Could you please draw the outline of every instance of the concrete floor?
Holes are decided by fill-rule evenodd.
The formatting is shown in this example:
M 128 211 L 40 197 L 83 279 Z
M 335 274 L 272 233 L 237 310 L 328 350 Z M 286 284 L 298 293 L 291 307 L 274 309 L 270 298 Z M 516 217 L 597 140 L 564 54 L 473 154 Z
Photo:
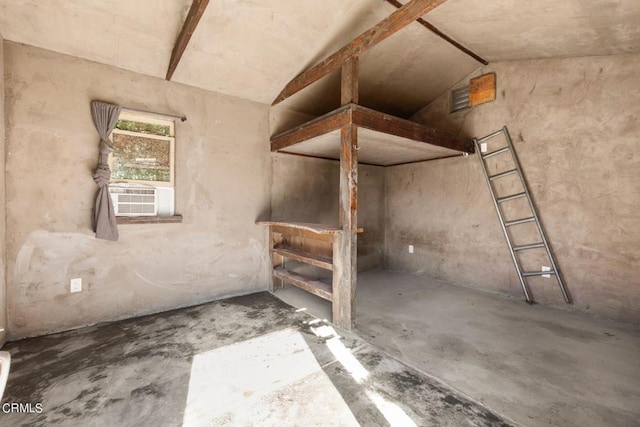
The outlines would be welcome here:
M 357 334 L 409 365 L 431 375 L 515 422 L 529 426 L 640 426 L 640 328 L 585 316 L 581 314 L 539 305 L 529 306 L 518 300 L 462 288 L 432 279 L 385 271 L 370 271 L 359 274 L 357 300 Z M 318 316 L 330 319 L 330 306 L 326 302 L 294 288 L 287 287 L 275 293 L 281 298 Z
M 246 425 L 275 426 L 293 425 L 438 426 L 504 426 L 513 425 L 489 410 L 392 357 L 354 334 L 336 330 L 330 325 L 288 305 L 268 293 L 259 293 L 198 306 L 90 328 L 9 343 L 2 349 L 10 352 L 13 360 L 3 403 L 43 403 L 42 413 L 0 413 L 1 426 L 177 426 Z

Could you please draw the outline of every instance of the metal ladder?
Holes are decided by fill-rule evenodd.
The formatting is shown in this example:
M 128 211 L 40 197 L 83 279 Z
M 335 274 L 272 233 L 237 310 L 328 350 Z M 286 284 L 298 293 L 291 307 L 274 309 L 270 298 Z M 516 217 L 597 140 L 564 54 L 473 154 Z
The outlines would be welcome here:
M 483 172 L 489 188 L 495 208 L 521 284 L 525 297 L 526 302 L 530 304 L 534 302 L 532 298 L 526 281 L 527 277 L 533 276 L 552 275 L 556 278 L 566 304 L 572 302 L 566 289 L 545 234 L 530 194 L 506 126 L 500 130 L 479 139 L 474 139 L 475 147 L 481 162 Z M 551 271 L 541 271 L 523 272 L 516 252 L 544 247 L 551 264 Z M 509 227 L 531 222 L 535 222 L 542 241 L 537 243 L 514 246 L 508 231 Z M 500 204 L 523 197 L 527 199 L 532 216 L 514 220 L 505 221 Z M 523 192 L 497 198 L 492 181 L 517 173 L 522 184 Z M 486 159 L 510 151 L 515 168 L 490 176 L 487 169 Z M 484 155 L 481 150 L 481 143 L 503 134 L 508 145 Z

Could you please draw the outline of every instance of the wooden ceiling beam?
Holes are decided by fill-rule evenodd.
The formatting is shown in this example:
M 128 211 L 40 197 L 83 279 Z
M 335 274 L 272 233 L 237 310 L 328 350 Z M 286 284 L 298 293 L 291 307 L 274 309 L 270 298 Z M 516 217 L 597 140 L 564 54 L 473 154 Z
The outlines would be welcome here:
M 166 77 L 167 82 L 171 79 L 191 38 L 210 0 L 193 0 L 192 4 L 177 39 L 173 49 Z
M 411 0 L 386 18 L 322 61 L 302 73 L 289 82 L 271 104 L 275 105 L 341 67 L 349 59 L 360 55 L 372 48 L 379 43 L 446 1 L 447 0 Z
M 473 58 L 484 65 L 488 65 L 488 61 L 478 55 L 472 51 L 456 41 L 451 38 L 438 29 L 437 27 L 425 20 L 420 17 L 415 21 L 417 22 L 435 34 L 455 47 L 469 56 Z M 396 0 L 385 0 L 389 3 L 397 8 L 401 8 L 403 5 L 400 1 Z

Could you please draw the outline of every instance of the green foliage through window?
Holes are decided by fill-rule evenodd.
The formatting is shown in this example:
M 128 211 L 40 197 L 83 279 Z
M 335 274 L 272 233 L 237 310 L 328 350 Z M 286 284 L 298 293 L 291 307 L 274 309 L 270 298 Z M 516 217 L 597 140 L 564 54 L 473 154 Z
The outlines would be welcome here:
M 121 130 L 151 134 L 165 136 L 170 136 L 170 126 L 166 125 L 160 125 L 127 120 L 118 120 L 116 124 L 116 128 Z
M 112 179 L 140 180 L 144 181 L 167 182 L 171 182 L 170 168 L 171 144 L 169 140 L 152 138 L 148 138 L 141 136 L 135 136 L 113 133 L 113 150 Z

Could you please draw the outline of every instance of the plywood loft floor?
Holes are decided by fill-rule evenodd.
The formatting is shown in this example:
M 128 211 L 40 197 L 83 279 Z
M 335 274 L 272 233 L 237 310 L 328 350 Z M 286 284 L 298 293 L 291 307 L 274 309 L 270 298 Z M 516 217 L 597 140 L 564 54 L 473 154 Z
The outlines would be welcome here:
M 631 326 L 591 318 L 584 315 L 538 305 L 529 306 L 518 300 L 489 294 L 451 285 L 437 280 L 384 271 L 368 271 L 359 274 L 357 298 L 357 333 L 368 341 L 414 367 L 436 377 L 516 422 L 529 426 L 638 426 L 640 418 L 640 330 Z M 329 318 L 330 305 L 290 286 L 275 293 L 293 305 L 307 308 L 310 312 L 324 318 Z
M 12 353 L 13 363 L 4 402 L 42 402 L 44 411 L 40 414 L 0 414 L 0 425 L 48 426 L 53 425 L 94 426 L 208 426 L 213 425 L 300 426 L 377 426 L 381 425 L 502 426 L 511 425 L 483 406 L 473 402 L 391 357 L 355 335 L 343 332 L 284 303 L 267 292 L 65 333 L 28 339 L 8 344 L 4 349 Z

